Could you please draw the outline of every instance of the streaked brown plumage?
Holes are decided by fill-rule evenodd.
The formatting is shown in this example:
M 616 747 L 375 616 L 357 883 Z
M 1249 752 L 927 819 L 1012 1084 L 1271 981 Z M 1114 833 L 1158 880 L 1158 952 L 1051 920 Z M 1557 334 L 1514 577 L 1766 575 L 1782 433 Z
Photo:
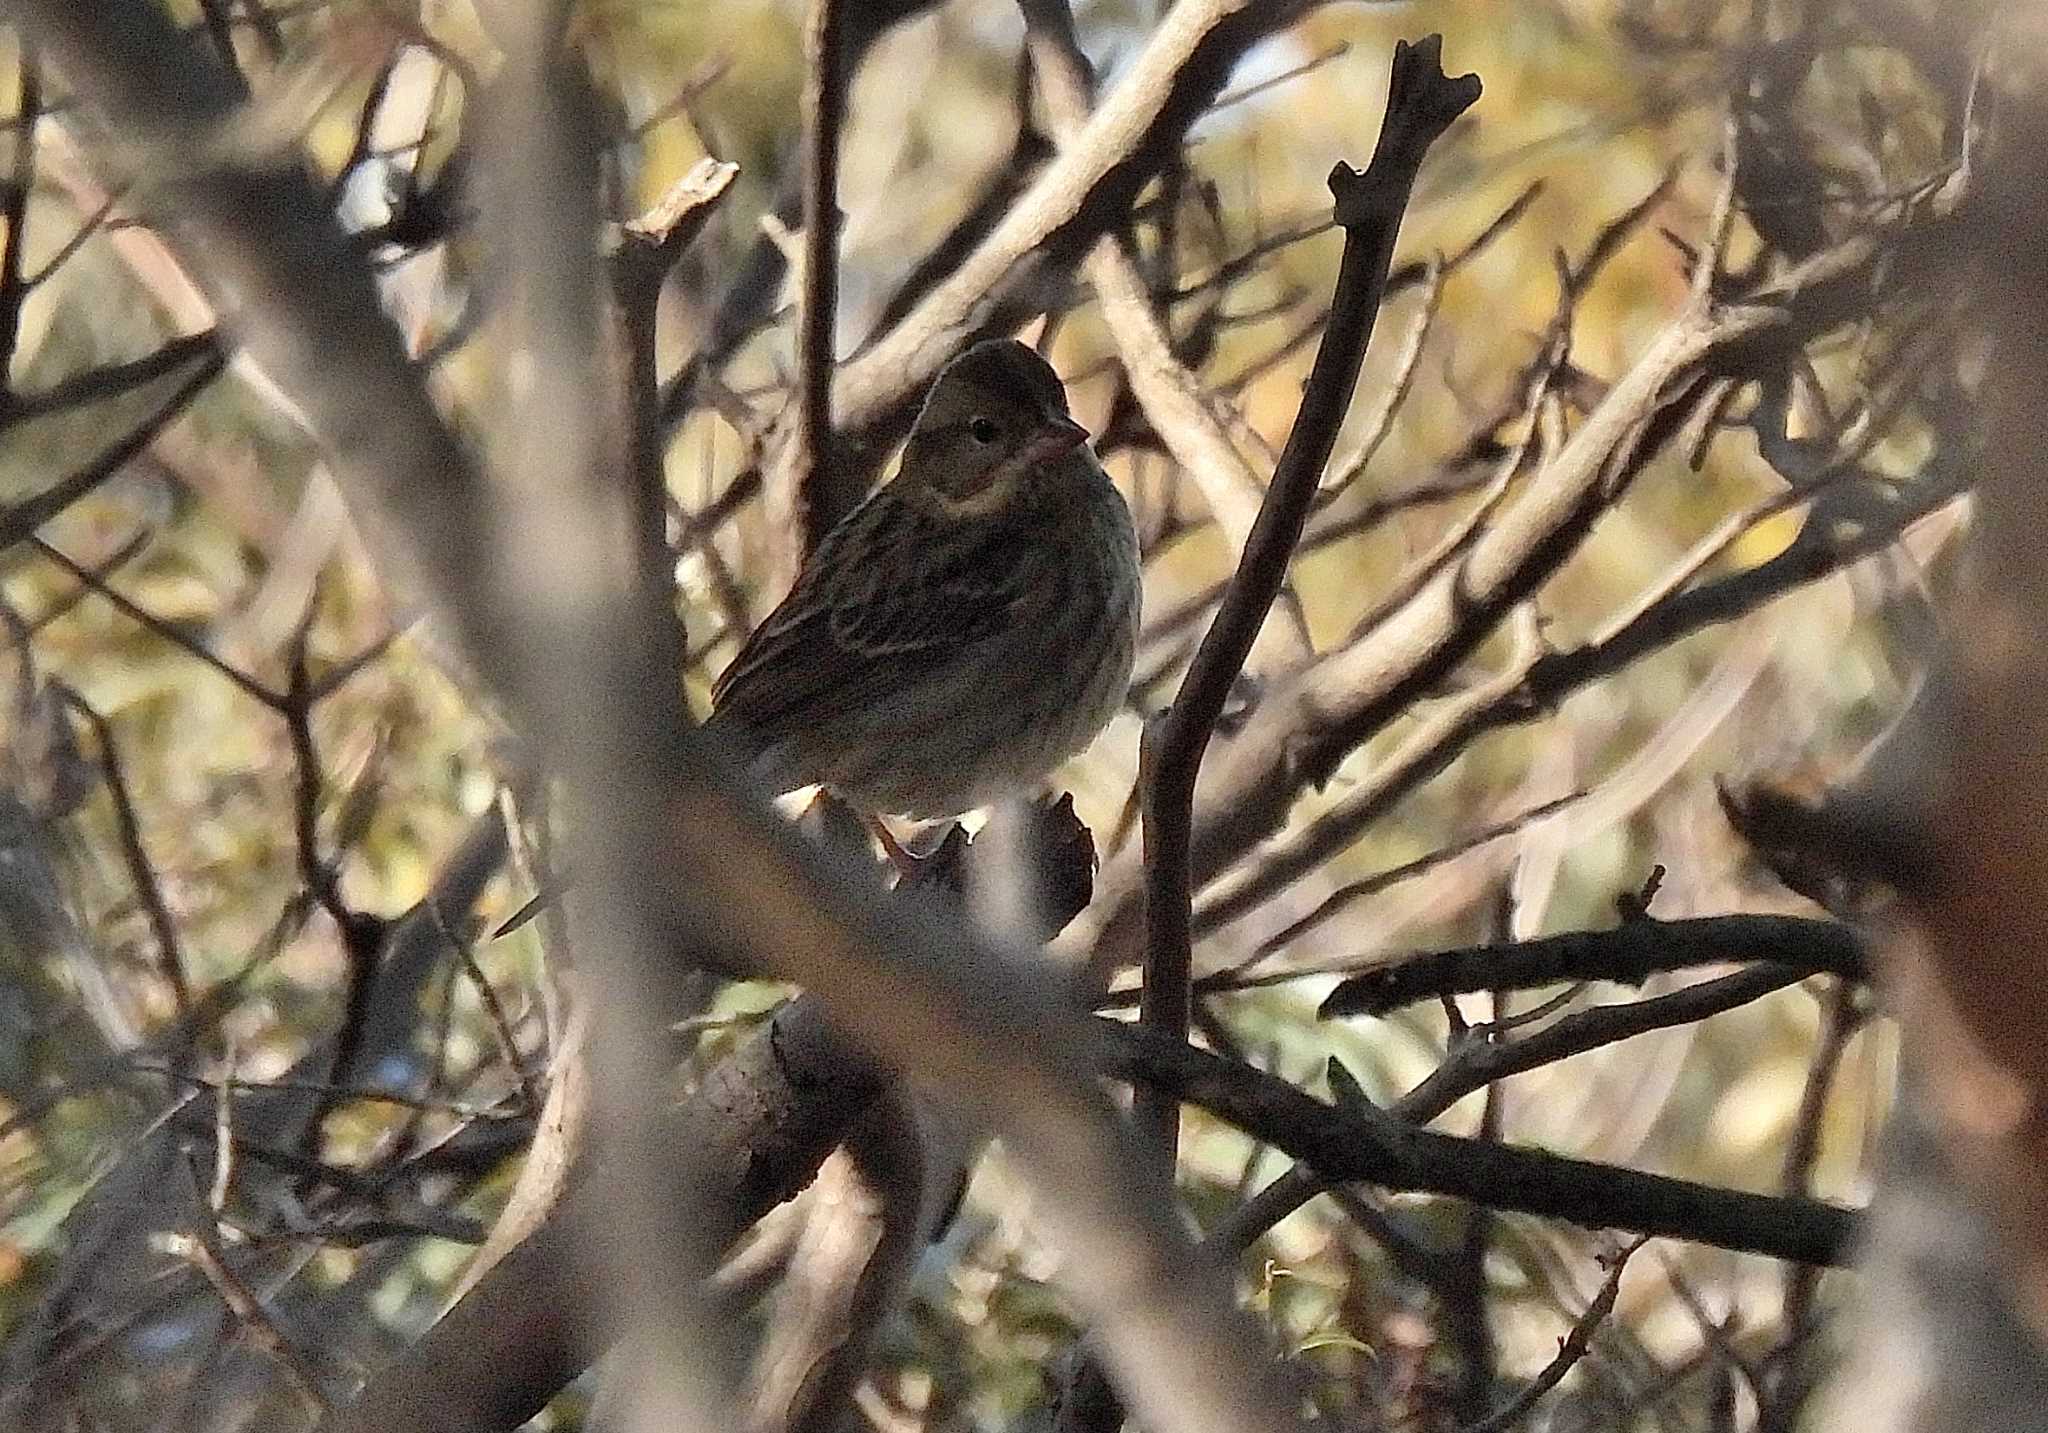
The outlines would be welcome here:
M 1090 451 L 1055 372 L 1026 345 L 1005 339 L 976 345 L 941 372 L 912 430 L 898 474 L 826 534 L 784 601 L 754 632 L 716 685 L 710 729 L 736 743 L 761 779 L 778 792 L 824 782 L 864 811 L 928 817 L 951 815 L 1030 785 L 1090 742 L 1125 697 L 1136 643 L 1140 592 L 1139 555 L 1128 509 Z

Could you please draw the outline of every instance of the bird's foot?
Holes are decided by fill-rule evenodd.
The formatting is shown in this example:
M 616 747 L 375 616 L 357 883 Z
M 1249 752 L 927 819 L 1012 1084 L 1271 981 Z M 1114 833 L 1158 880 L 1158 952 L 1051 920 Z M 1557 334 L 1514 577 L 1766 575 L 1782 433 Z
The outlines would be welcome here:
M 900 842 L 881 817 L 871 815 L 864 818 L 869 830 L 898 874 L 900 884 L 915 883 L 926 858 L 916 855 Z

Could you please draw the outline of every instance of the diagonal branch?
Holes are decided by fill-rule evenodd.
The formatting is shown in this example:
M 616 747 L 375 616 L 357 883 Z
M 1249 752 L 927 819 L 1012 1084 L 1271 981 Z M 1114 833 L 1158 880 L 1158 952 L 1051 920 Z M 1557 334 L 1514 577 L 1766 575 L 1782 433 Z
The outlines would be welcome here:
M 186 411 L 192 400 L 219 375 L 225 365 L 225 357 L 208 335 L 201 359 L 184 375 L 170 393 L 140 423 L 81 467 L 44 491 L 0 511 L 0 552 L 33 535 L 34 531 L 107 482 L 153 442 L 161 432 Z M 142 363 L 152 364 L 187 341 L 175 340 Z M 106 376 L 109 370 L 97 370 L 82 377 L 93 380 Z M 183 363 L 185 355 L 179 352 L 171 363 Z M 152 379 L 159 375 L 153 370 L 146 375 Z
M 1458 1433 L 1506 1433 L 1522 1421 L 1544 1396 L 1559 1385 L 1574 1365 L 1589 1351 L 1593 1334 L 1612 1312 L 1618 1298 L 1621 1280 L 1629 1259 L 1641 1248 L 1646 1239 L 1639 1237 L 1604 1259 L 1609 1271 L 1599 1291 L 1562 1341 L 1557 1354 L 1517 1395 L 1490 1414 L 1461 1428 Z
M 1084 267 L 1136 398 L 1175 461 L 1190 474 L 1234 551 L 1242 551 L 1261 502 L 1259 480 L 1237 451 L 1198 382 L 1177 357 L 1128 242 L 1112 234 L 1095 243 Z M 1056 138 L 1065 146 L 1075 142 L 1087 120 L 1094 76 L 1076 35 L 1067 0 L 1019 0 L 1025 17 L 1027 53 Z
M 1396 43 L 1386 118 L 1372 159 L 1363 174 L 1339 163 L 1330 176 L 1337 222 L 1345 229 L 1345 245 L 1329 317 L 1295 421 L 1231 582 L 1170 708 L 1148 725 L 1141 751 L 1146 899 L 1146 963 L 1139 1019 L 1152 1028 L 1184 1039 L 1190 1014 L 1193 801 L 1202 760 L 1225 700 L 1281 586 L 1352 394 L 1386 282 L 1399 224 L 1427 147 L 1479 97 L 1480 83 L 1474 75 L 1449 80 L 1440 69 L 1441 36 L 1429 36 L 1417 46 Z M 1177 1129 L 1177 1109 L 1144 1096 L 1139 1106 L 1170 1149 Z
M 1035 180 L 974 252 L 894 326 L 838 372 L 833 397 L 840 431 L 882 425 L 927 387 L 941 366 L 1035 275 L 1069 270 L 1099 237 L 1126 221 L 1138 192 L 1171 156 L 1184 130 L 1222 91 L 1238 59 L 1253 45 L 1317 8 L 1321 0 L 1185 0 L 1168 10 L 1143 50 L 1073 142 Z

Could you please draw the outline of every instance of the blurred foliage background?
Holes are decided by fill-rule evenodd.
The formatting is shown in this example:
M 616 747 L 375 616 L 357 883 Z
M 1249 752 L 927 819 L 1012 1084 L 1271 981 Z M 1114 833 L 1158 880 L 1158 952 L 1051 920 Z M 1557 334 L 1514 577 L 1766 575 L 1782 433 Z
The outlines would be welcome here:
M 148 1122 L 154 1105 L 107 1062 L 144 1044 L 182 1008 L 122 854 L 122 814 L 96 763 L 117 757 L 139 838 L 161 880 L 189 992 L 224 992 L 209 1068 L 255 1082 L 280 1075 L 338 1021 L 349 962 L 335 922 L 305 902 L 294 807 L 307 800 L 350 908 L 393 916 L 420 899 L 463 832 L 500 798 L 494 731 L 396 620 L 288 403 L 236 364 L 105 485 L 40 530 L 51 548 L 106 575 L 120 606 L 26 544 L 0 558 L 0 589 L 24 631 L 8 706 L 16 820 L 0 954 L 0 1329 L 28 1319 L 65 1247 L 64 1217 Z M 1145 253 L 1183 294 L 1167 311 L 1176 330 L 1217 319 L 1202 375 L 1242 409 L 1241 443 L 1262 473 L 1288 432 L 1341 243 L 1325 226 L 1330 165 L 1370 153 L 1393 40 L 1442 30 L 1448 68 L 1482 75 L 1485 99 L 1431 155 L 1395 263 L 1479 250 L 1446 274 L 1431 318 L 1415 284 L 1384 311 L 1337 465 L 1353 453 L 1419 333 L 1406 395 L 1361 472 L 1318 521 L 1361 520 L 1299 561 L 1295 589 L 1315 641 L 1339 642 L 1476 496 L 1401 502 L 1459 468 L 1478 417 L 1510 400 L 1559 305 L 1556 254 L 1580 261 L 1619 216 L 1650 200 L 1571 312 L 1571 382 L 1597 392 L 1673 318 L 1715 199 L 1724 116 L 1754 39 L 1811 24 L 1825 41 L 1795 99 L 1800 136 L 1874 189 L 1912 186 L 1950 162 L 1946 100 L 1883 33 L 1696 0 L 1540 0 L 1526 4 L 1325 5 L 1249 54 L 1190 142 L 1167 245 L 1152 222 Z M 1260 957 L 1263 974 L 1356 965 L 1405 950 L 1603 925 L 1660 864 L 1657 916 L 1814 909 L 1750 857 L 1717 806 L 1715 780 L 1828 780 L 1853 767 L 1905 701 L 1958 520 L 1946 507 L 1880 555 L 1651 655 L 1535 722 L 1487 735 L 1339 857 L 1207 943 L 1205 965 L 1237 964 L 1349 881 L 1418 866 Z M 1705 1022 L 1668 1029 L 1519 1077 L 1455 1107 L 1441 1126 L 1748 1189 L 1863 1200 L 1893 1072 L 1894 1037 L 1860 993 L 1819 978 Z M 738 163 L 738 178 L 666 293 L 660 350 L 673 367 L 714 346 L 716 301 L 763 236 L 788 235 L 802 79 L 801 7 L 786 0 L 591 0 L 577 38 L 629 138 L 612 150 L 615 210 L 630 218 L 704 156 Z M 844 143 L 840 351 L 866 343 L 900 284 L 1018 151 L 1021 21 L 1009 0 L 947 0 L 881 35 L 856 73 Z M 913 1310 L 890 1329 L 870 1411 L 888 1427 L 1006 1426 L 1043 1401 L 1046 1363 L 1072 1336 L 999 1152 L 981 1168 L 959 1220 L 920 1265 Z M 387 191 L 443 172 L 466 117 L 456 66 L 489 75 L 489 30 L 464 0 L 269 5 L 282 49 L 244 25 L 237 40 L 280 92 L 299 85 L 309 154 L 332 175 L 350 161 L 378 59 L 398 34 L 423 43 L 389 81 L 386 113 L 409 112 L 415 136 L 353 170 L 341 202 L 366 227 L 392 213 Z M 1244 1262 L 1245 1285 L 1335 1405 L 1373 1401 L 1423 1427 L 1451 1426 L 1462 1397 L 1428 1291 L 1350 1211 L 1321 1198 L 1277 1227 Z M 1771 1355 L 1805 1277 L 1767 1260 L 1660 1241 L 1631 1266 L 1616 1309 L 1541 1427 L 1707 1427 L 1708 1384 Z M 110 197 L 54 125 L 44 125 L 25 238 L 29 267 L 61 263 L 24 305 L 12 386 L 28 394 L 204 328 L 209 316 L 147 226 L 86 223 Z M 1660 457 L 1540 597 L 1544 640 L 1565 647 L 1597 630 L 1725 521 L 1785 486 L 1748 435 Z M 1365 1208 L 1400 1240 L 1477 1253 L 1502 1393 L 1543 1366 L 1600 1284 L 1612 1238 L 1442 1201 L 1379 1198 Z M 1121 401 L 1113 346 L 1075 275 L 1047 347 L 1150 535 L 1146 611 L 1154 621 L 1229 573 L 1230 551 Z M 1320 1093 L 1333 1054 L 1378 1098 L 1399 1094 L 1437 1066 L 1449 1031 L 1442 1009 L 1336 1024 L 1312 1018 L 1335 975 L 1305 974 L 1211 1002 L 1238 1046 Z M 451 967 L 431 979 L 422 1034 L 450 1103 L 426 1110 L 357 1100 L 327 1125 L 324 1155 L 345 1165 L 427 1142 L 519 1093 L 475 983 Z M 678 426 L 667 475 L 682 510 L 718 506 L 742 483 L 793 374 L 793 289 L 787 281 Z M 493 336 L 465 322 L 480 235 L 461 234 L 388 265 L 390 302 L 455 415 L 471 403 Z M 745 616 L 765 612 L 766 521 L 756 501 L 677 564 L 698 709 Z M 468 1251 L 445 1238 L 308 1246 L 295 1278 L 360 1291 L 397 1337 L 431 1317 Z M 190 373 L 182 369 L 87 408 L 15 419 L 0 434 L 0 501 L 36 494 L 144 417 Z M 1141 710 L 1162 704 L 1184 647 L 1163 633 L 1139 663 L 1154 679 L 1064 781 L 1105 851 L 1125 840 Z M 1196 1114 L 1181 1175 L 1195 1217 L 1208 1224 L 1285 1163 Z M 475 949 L 519 1039 L 533 1049 L 546 1004 L 536 925 Z M 1081 0 L 1080 37 L 1108 89 L 1157 23 L 1153 0 Z M 315 790 L 284 720 L 192 649 L 284 693 L 302 644 L 307 680 L 340 682 L 314 707 Z M 1801 523 L 1791 510 L 1749 523 L 1707 571 L 1741 571 L 1781 552 Z M 1817 382 L 1851 387 L 1889 338 L 1872 322 L 1814 353 Z M 1934 439 L 1908 414 L 1868 454 L 1873 469 L 1910 474 Z M 1574 791 L 1555 815 L 1437 861 L 1430 854 Z M 509 1167 L 475 1184 L 459 1211 L 486 1226 L 510 1184 Z M 777 993 L 754 987 L 728 997 L 736 1025 L 703 1036 L 706 1059 Z M 530 872 L 493 883 L 487 928 L 532 893 Z M 1370 747 L 1303 804 L 1302 821 L 1339 797 Z M 50 678 L 69 686 L 105 726 L 50 708 Z M 175 1365 L 183 1333 L 167 1326 L 153 1357 Z M 1760 243 L 1738 220 L 1734 262 Z

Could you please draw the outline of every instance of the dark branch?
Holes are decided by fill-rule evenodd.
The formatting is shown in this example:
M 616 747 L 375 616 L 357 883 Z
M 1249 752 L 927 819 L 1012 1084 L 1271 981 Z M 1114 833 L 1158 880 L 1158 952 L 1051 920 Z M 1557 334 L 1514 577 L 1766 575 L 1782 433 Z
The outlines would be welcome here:
M 1507 1145 L 1467 1139 L 1409 1127 L 1391 1117 L 1369 1116 L 1322 1103 L 1283 1080 L 1132 1024 L 1100 1019 L 1102 1067 L 1115 1078 L 1154 1083 L 1312 1166 L 1324 1179 L 1465 1199 L 1494 1209 L 1557 1218 L 1590 1229 L 1612 1228 L 1681 1239 L 1793 1261 L 1835 1266 L 1846 1263 L 1859 1224 L 1857 1212 L 1816 1200 L 1758 1195 Z
M 1388 107 L 1374 155 L 1363 174 L 1339 164 L 1330 176 L 1337 220 L 1346 234 L 1330 315 L 1293 425 L 1229 586 L 1171 706 L 1147 728 L 1141 754 L 1147 929 L 1141 1020 L 1156 1030 L 1184 1039 L 1190 1009 L 1193 800 L 1201 764 L 1218 717 L 1280 589 L 1346 411 L 1379 308 L 1399 226 L 1426 149 L 1480 96 L 1477 76 L 1448 79 L 1440 69 L 1441 37 L 1432 35 L 1415 47 L 1399 41 L 1393 58 Z M 1140 1101 L 1151 1127 L 1171 1144 L 1177 1117 L 1173 1108 Z
M 81 468 L 41 493 L 0 512 L 0 553 L 32 535 L 37 529 L 113 477 L 156 438 L 223 369 L 226 357 L 214 345 L 198 365 L 184 377 L 159 406 L 137 426 Z M 178 340 L 141 362 L 148 363 L 170 354 L 178 345 L 195 340 Z M 111 370 L 97 370 L 86 378 L 102 377 Z
M 1456 1037 L 1450 1058 L 1398 1102 L 1394 1111 L 1407 1119 L 1427 1123 L 1469 1093 L 1506 1078 L 1654 1031 L 1697 1022 L 1762 998 L 1804 979 L 1802 972 L 1765 964 L 1692 985 L 1666 995 L 1575 1012 L 1526 1037 L 1511 1040 L 1499 1026 L 1483 1027 Z M 1549 1013 L 1543 1006 L 1531 1014 Z
M 1606 931 L 1580 931 L 1533 939 L 1421 953 L 1401 958 L 1341 982 L 1325 999 L 1318 1013 L 1325 1018 L 1362 1014 L 1382 1015 L 1408 1004 L 1445 995 L 1516 990 L 1588 980 L 1638 984 L 1656 973 L 1732 961 L 1763 961 L 1798 974 L 1830 973 L 1861 981 L 1869 978 L 1866 958 L 1855 932 L 1837 922 L 1785 916 L 1739 914 L 1666 921 L 1645 917 Z

